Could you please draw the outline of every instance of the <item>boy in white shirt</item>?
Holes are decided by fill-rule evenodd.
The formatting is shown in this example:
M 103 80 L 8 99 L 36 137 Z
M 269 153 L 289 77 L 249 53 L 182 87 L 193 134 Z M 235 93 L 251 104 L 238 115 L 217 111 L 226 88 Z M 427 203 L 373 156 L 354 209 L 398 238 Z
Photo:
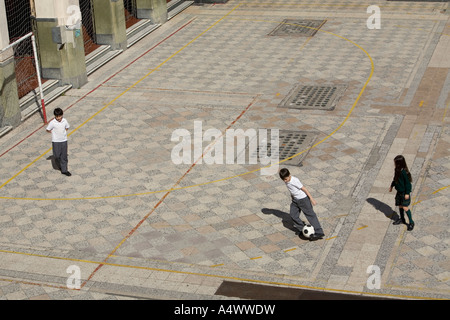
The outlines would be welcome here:
M 316 201 L 312 197 L 307 189 L 303 185 L 298 178 L 291 175 L 288 169 L 284 168 L 279 171 L 280 178 L 285 182 L 291 195 L 292 201 L 290 207 L 290 215 L 294 223 L 294 227 L 301 233 L 298 235 L 302 235 L 302 230 L 305 224 L 300 218 L 300 212 L 303 212 L 309 223 L 314 227 L 315 233 L 311 235 L 310 240 L 316 240 L 324 238 L 324 233 L 316 214 L 313 209 L 313 205 L 316 205 Z
M 59 108 L 55 108 L 54 113 L 55 119 L 51 120 L 46 129 L 46 130 L 52 134 L 52 142 L 53 156 L 56 162 L 59 166 L 62 174 L 67 176 L 71 176 L 71 174 L 68 170 L 67 165 L 68 167 L 67 149 L 68 151 L 67 142 L 67 130 L 70 126 L 66 119 L 63 116 L 63 110 Z

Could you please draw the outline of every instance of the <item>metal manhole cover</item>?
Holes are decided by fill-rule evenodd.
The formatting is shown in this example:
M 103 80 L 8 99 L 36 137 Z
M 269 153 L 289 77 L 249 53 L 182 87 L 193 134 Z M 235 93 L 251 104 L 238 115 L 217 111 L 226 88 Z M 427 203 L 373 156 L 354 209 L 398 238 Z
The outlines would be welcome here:
M 327 20 L 320 20 L 298 19 L 286 19 L 277 26 L 274 30 L 269 33 L 269 36 L 302 36 L 311 37 L 315 35 L 317 31 Z
M 339 99 L 343 94 L 346 88 L 346 85 L 326 85 L 322 86 L 306 85 L 300 85 L 291 90 L 286 99 L 281 102 L 280 107 L 284 108 L 299 109 L 333 110 L 335 107 Z
M 301 166 L 303 160 L 309 152 L 309 149 L 313 144 L 317 137 L 318 133 L 314 131 L 301 131 L 279 130 L 278 149 L 278 153 L 273 155 L 278 162 L 291 157 L 293 158 L 282 162 L 280 165 L 286 165 Z M 259 144 L 256 149 L 248 151 L 250 143 L 248 143 L 244 151 L 245 153 L 245 159 L 248 160 L 250 155 L 255 159 L 260 159 L 257 157 L 261 156 Z M 269 130 L 269 134 L 266 152 L 268 157 L 272 157 L 272 146 L 269 138 L 271 134 Z

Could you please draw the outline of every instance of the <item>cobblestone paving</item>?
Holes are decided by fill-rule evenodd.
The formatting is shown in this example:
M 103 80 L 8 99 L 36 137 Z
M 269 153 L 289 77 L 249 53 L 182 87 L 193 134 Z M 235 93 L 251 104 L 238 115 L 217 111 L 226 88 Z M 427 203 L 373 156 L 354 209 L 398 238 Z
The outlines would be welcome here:
M 213 294 L 223 279 L 267 281 L 281 285 L 304 286 L 354 293 L 417 298 L 449 298 L 449 172 L 448 81 L 435 81 L 441 105 L 430 105 L 421 90 L 430 58 L 442 50 L 438 44 L 450 31 L 446 3 L 382 3 L 382 29 L 368 30 L 366 9 L 370 2 L 348 1 L 333 5 L 321 1 L 293 3 L 282 0 L 242 2 L 231 1 L 223 5 L 192 6 L 92 75 L 83 89 L 71 90 L 48 107 L 62 107 L 72 127 L 69 138 L 69 165 L 72 177 L 66 178 L 52 168 L 50 138 L 43 128 L 29 135 L 41 125 L 37 115 L 0 140 L 2 150 L 9 150 L 0 158 L 0 199 L 3 212 L 0 216 L 0 298 L 5 299 L 125 299 L 132 298 L 219 299 Z M 191 163 L 175 165 L 171 158 L 176 141 L 170 140 L 175 129 L 186 129 L 194 142 L 194 121 L 201 121 L 203 132 L 213 128 L 224 134 L 227 129 L 274 129 L 312 132 L 317 135 L 312 148 L 303 150 L 301 166 L 288 166 L 292 173 L 300 178 L 318 202 L 315 209 L 326 233 L 325 239 L 312 243 L 296 236 L 289 215 L 289 195 L 278 175 L 261 175 L 261 164 L 208 164 L 198 161 L 192 149 Z M 414 232 L 392 225 L 393 195 L 386 191 L 393 173 L 392 158 L 404 152 L 414 177 Z M 345 84 L 346 90 L 333 111 L 297 110 L 279 107 L 288 94 L 297 84 Z M 294 17 L 327 20 L 314 37 L 278 37 L 268 35 L 282 20 Z M 64 290 L 67 266 L 82 265 L 83 290 Z M 381 289 L 367 290 L 367 266 L 376 264 L 383 270 Z M 148 53 L 97 88 L 101 82 L 150 48 Z M 433 67 L 448 75 L 449 67 Z M 417 107 L 416 100 L 426 100 L 424 107 Z M 431 115 L 425 122 L 421 112 Z M 205 141 L 199 149 L 201 154 L 207 145 Z

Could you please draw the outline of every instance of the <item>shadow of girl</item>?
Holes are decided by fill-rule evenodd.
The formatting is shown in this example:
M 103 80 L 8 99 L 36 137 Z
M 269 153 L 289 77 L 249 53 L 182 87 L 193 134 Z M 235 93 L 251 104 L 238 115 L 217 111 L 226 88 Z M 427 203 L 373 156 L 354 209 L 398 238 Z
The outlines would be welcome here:
M 386 204 L 385 203 L 373 198 L 367 198 L 366 201 L 373 206 L 376 210 L 381 212 L 382 213 L 388 218 L 394 221 L 396 221 L 399 219 L 399 215 L 392 209 L 392 207 Z

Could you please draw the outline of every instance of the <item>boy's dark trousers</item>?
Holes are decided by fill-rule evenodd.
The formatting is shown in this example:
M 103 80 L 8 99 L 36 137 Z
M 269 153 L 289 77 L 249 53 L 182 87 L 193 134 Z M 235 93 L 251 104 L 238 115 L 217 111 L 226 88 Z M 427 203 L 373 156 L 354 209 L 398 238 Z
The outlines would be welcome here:
M 67 153 L 68 147 L 67 141 L 63 142 L 52 142 L 53 154 L 53 156 L 56 162 L 62 173 L 68 172 L 68 167 L 67 169 L 68 164 L 68 160 Z
M 301 232 L 304 226 L 304 222 L 300 218 L 300 212 L 303 212 L 308 221 L 314 228 L 316 234 L 324 234 L 323 230 L 315 213 L 309 198 L 306 197 L 302 199 L 292 199 L 290 207 L 290 215 L 294 223 L 294 227 Z

